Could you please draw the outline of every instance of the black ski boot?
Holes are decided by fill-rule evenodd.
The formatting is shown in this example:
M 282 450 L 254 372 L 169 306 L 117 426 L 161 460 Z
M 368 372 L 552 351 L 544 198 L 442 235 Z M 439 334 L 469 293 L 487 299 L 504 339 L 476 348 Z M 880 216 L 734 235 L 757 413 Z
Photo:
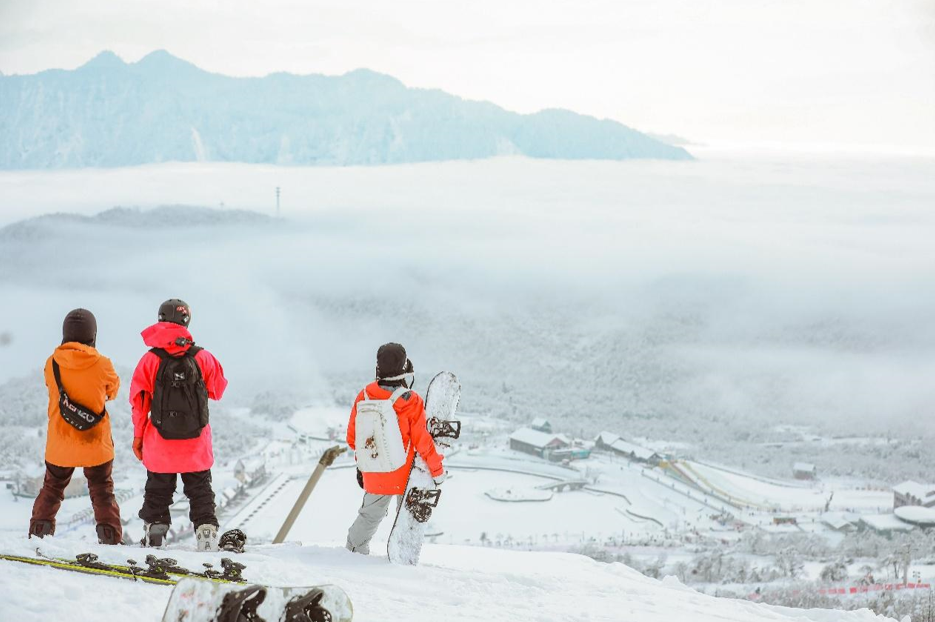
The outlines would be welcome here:
M 52 521 L 46 520 L 34 520 L 36 521 L 31 521 L 29 529 L 29 538 L 33 537 L 44 538 L 45 536 L 54 534 L 54 525 Z
M 322 607 L 320 603 L 325 593 L 320 589 L 313 589 L 305 595 L 293 599 L 286 605 L 283 617 L 281 622 L 332 622 L 333 619 L 331 613 Z
M 266 598 L 266 589 L 260 586 L 254 585 L 242 590 L 226 594 L 221 605 L 218 610 L 213 622 L 266 622 L 257 612 L 258 607 Z
M 104 524 L 97 524 L 96 529 L 100 545 L 101 544 L 108 545 L 114 545 L 121 544 L 120 540 L 117 536 L 117 532 L 113 526 Z

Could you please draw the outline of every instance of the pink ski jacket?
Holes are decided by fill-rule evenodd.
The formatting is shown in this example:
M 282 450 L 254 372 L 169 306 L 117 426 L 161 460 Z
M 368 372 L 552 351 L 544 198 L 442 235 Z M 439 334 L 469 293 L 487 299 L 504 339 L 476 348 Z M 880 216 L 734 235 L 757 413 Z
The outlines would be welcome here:
M 160 362 L 157 355 L 147 352 L 140 360 L 133 374 L 130 389 L 130 399 L 135 437 L 143 439 L 143 463 L 147 470 L 158 473 L 178 473 L 197 472 L 210 469 L 214 462 L 210 424 L 204 427 L 199 438 L 179 440 L 166 440 L 151 423 L 149 417 L 154 388 L 154 383 Z M 189 345 L 179 346 L 175 341 L 180 337 L 191 340 L 191 334 L 185 327 L 169 322 L 159 322 L 141 332 L 144 343 L 151 348 L 162 348 L 172 355 L 179 355 L 188 350 Z M 220 400 L 228 384 L 221 365 L 215 357 L 205 349 L 195 354 L 195 361 L 199 364 L 210 400 Z

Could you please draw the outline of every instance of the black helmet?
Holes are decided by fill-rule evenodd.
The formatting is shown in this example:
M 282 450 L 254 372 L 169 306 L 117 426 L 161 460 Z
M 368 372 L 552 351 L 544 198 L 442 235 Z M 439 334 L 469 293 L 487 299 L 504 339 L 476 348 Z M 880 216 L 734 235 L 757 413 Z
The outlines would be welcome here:
M 189 305 L 181 299 L 170 299 L 161 304 L 158 313 L 158 321 L 175 323 L 184 327 L 188 327 L 191 319 L 191 310 Z

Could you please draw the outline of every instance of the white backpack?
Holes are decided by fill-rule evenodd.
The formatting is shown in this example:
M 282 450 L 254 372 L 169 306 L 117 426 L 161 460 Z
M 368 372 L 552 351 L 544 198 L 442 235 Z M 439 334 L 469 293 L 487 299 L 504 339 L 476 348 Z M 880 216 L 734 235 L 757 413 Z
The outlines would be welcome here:
M 370 400 L 365 387 L 363 394 L 363 398 L 357 405 L 355 428 L 355 436 L 357 465 L 361 472 L 376 473 L 385 473 L 394 471 L 406 465 L 409 447 L 404 447 L 397 415 L 394 406 L 395 401 L 410 390 L 404 386 L 396 389 L 388 400 Z

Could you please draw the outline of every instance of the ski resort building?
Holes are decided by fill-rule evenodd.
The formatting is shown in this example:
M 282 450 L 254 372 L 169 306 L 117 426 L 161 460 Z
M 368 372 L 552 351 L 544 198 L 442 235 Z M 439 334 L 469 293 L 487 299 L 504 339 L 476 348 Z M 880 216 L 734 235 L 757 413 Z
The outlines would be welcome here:
M 835 513 L 825 512 L 821 517 L 822 524 L 835 531 L 843 533 L 849 533 L 857 531 L 860 518 L 855 514 L 847 512 L 833 512 Z
M 915 526 L 899 519 L 895 514 L 890 513 L 888 514 L 866 515 L 861 516 L 859 522 L 859 528 L 863 530 L 870 530 L 885 535 L 890 535 L 894 533 L 912 531 Z
M 614 442 L 621 440 L 620 436 L 611 432 L 603 431 L 595 438 L 595 447 L 599 449 L 610 451 Z
M 935 508 L 935 484 L 924 484 L 909 480 L 898 485 L 893 488 L 894 494 L 894 509 L 904 506 L 920 506 L 928 508 Z
M 563 435 L 546 433 L 530 428 L 521 428 L 513 433 L 510 437 L 510 449 L 542 457 L 547 458 L 551 452 L 569 447 L 571 443 L 569 439 Z
M 637 445 L 624 440 L 618 435 L 604 431 L 595 440 L 595 447 L 607 451 L 623 456 L 633 461 L 642 462 L 654 465 L 658 464 L 662 458 L 657 452 Z
M 550 461 L 557 462 L 585 459 L 589 458 L 591 453 L 591 449 L 584 447 L 566 447 L 568 448 L 557 449 L 550 452 L 548 458 Z
M 532 429 L 537 431 L 550 434 L 553 433 L 553 429 L 551 423 L 547 420 L 543 418 L 534 418 L 530 425 Z
M 241 484 L 250 485 L 260 482 L 266 477 L 266 463 L 264 459 L 257 457 L 252 458 L 239 459 L 235 465 L 234 476 Z
M 817 478 L 817 467 L 813 464 L 798 462 L 793 465 L 793 475 L 795 479 L 804 480 L 813 480 Z

